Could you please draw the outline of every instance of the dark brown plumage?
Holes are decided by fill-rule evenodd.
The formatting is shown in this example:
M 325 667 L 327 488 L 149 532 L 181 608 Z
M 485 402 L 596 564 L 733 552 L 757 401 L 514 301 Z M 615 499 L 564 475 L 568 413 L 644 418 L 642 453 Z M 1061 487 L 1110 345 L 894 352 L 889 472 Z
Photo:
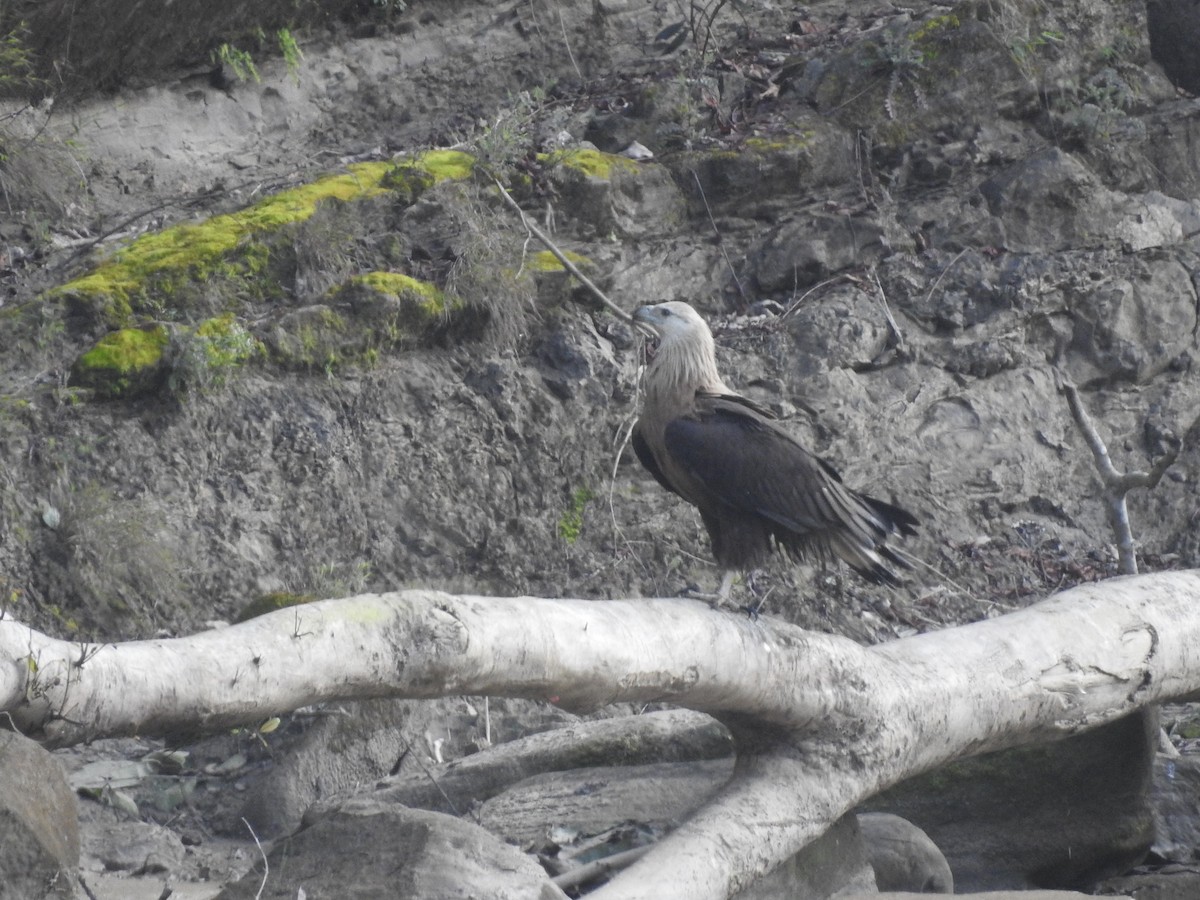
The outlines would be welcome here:
M 840 558 L 870 582 L 897 585 L 901 583 L 893 567 L 908 569 L 912 566 L 886 542 L 894 535 L 913 535 L 919 522 L 905 510 L 850 490 L 830 464 L 806 450 L 778 425 L 770 413 L 726 387 L 717 370 L 713 337 L 704 320 L 686 303 L 670 302 L 640 307 L 633 318 L 655 332 L 659 341 L 645 377 L 645 401 L 631 440 L 638 458 L 661 485 L 696 506 L 708 531 L 716 561 L 727 571 L 720 596 L 727 594 L 733 572 L 763 565 L 775 550 L 797 559 L 824 561 Z

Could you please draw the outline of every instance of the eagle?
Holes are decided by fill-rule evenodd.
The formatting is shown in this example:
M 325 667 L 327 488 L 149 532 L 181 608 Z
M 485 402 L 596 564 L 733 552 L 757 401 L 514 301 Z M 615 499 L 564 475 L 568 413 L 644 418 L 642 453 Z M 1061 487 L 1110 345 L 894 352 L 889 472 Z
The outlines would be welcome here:
M 725 572 L 717 600 L 725 602 L 737 571 L 763 566 L 775 552 L 793 559 L 824 562 L 839 558 L 871 583 L 895 586 L 902 582 L 896 570 L 913 568 L 888 542 L 895 536 L 915 536 L 918 520 L 904 509 L 851 490 L 829 463 L 807 450 L 779 426 L 772 413 L 726 386 L 718 371 L 712 334 L 704 319 L 686 302 L 672 301 L 643 306 L 634 311 L 634 321 L 652 331 L 658 341 L 645 374 L 643 405 L 631 439 L 637 458 L 660 485 L 697 507 L 710 539 L 713 556 Z

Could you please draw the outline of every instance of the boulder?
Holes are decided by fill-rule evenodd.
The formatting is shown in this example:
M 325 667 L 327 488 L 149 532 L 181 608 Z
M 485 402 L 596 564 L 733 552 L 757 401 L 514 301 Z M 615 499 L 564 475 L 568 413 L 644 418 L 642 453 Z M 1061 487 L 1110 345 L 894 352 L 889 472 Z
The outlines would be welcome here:
M 867 803 L 867 810 L 898 813 L 921 828 L 944 854 L 954 874 L 956 891 L 1041 888 L 1080 889 L 1126 869 L 1143 858 L 1155 836 L 1149 797 L 1152 766 L 1157 740 L 1156 715 L 1148 713 L 1132 716 L 1057 743 L 1001 752 L 963 761 L 905 783 Z
M 901 817 L 885 813 L 864 813 L 858 817 L 859 826 L 875 876 L 876 883 L 880 891 L 912 891 L 923 894 L 939 893 L 954 894 L 953 875 L 943 854 L 922 830 Z
M 16 898 L 74 898 L 79 896 L 77 874 L 80 858 L 80 842 L 75 799 L 59 763 L 35 742 L 15 733 L 0 732 L 0 896 Z
M 147 822 L 130 821 L 95 824 L 85 832 L 82 848 L 84 855 L 95 861 L 92 867 L 106 872 L 123 872 L 137 875 L 173 872 L 179 868 L 185 855 L 185 848 L 181 839 L 176 833 L 161 825 Z
M 723 785 L 732 772 L 733 759 L 579 769 L 530 777 L 483 804 L 479 814 L 482 825 L 511 842 L 542 848 L 546 856 L 570 861 L 574 844 L 589 848 L 599 842 L 614 851 L 650 843 L 698 808 Z M 822 900 L 844 890 L 873 890 L 874 878 L 855 818 L 848 815 L 774 871 L 737 895 L 742 900 Z
M 440 897 L 487 897 L 496 900 L 531 900 L 563 896 L 535 862 L 476 825 L 442 814 L 405 808 L 369 800 L 351 801 L 305 830 L 278 842 L 267 857 L 269 877 L 265 878 L 262 864 L 217 895 L 217 900 L 245 900 L 249 898 L 352 897 L 362 900 L 423 900 Z
M 1200 818 L 1197 811 L 1200 806 L 1200 760 L 1192 756 L 1173 758 L 1160 756 L 1155 760 L 1151 799 L 1155 824 L 1155 836 L 1152 852 L 1163 859 L 1183 863 L 1190 863 L 1200 857 Z

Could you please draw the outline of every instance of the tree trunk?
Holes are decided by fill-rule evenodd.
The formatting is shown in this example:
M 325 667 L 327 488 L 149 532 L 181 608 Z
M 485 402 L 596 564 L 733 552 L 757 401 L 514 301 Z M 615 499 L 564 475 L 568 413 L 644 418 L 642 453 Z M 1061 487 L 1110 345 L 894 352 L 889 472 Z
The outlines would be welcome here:
M 693 600 L 589 601 L 453 596 L 424 590 L 363 596 L 290 608 L 236 626 L 179 639 L 107 644 L 80 644 L 54 640 L 11 621 L 0 622 L 0 706 L 20 729 L 54 746 L 105 736 L 223 728 L 316 702 L 384 696 L 503 695 L 542 699 L 581 711 L 619 701 L 665 701 L 710 713 L 730 727 L 739 748 L 735 776 L 720 794 L 637 863 L 591 896 L 599 898 L 726 898 L 793 854 L 863 799 L 896 782 L 956 758 L 1075 734 L 1151 704 L 1200 690 L 1200 571 L 1125 577 L 1079 587 L 1015 614 L 867 648 L 839 637 L 809 633 L 785 624 L 715 611 Z

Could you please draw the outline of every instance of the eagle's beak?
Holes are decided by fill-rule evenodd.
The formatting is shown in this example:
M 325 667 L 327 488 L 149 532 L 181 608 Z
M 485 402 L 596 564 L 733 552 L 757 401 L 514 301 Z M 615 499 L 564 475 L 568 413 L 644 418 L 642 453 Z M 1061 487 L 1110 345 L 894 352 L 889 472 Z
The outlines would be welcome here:
M 653 307 L 649 305 L 644 305 L 637 308 L 632 315 L 632 320 L 636 328 L 649 340 L 656 341 L 658 337 L 658 333 L 651 323 L 652 323 L 651 311 Z

